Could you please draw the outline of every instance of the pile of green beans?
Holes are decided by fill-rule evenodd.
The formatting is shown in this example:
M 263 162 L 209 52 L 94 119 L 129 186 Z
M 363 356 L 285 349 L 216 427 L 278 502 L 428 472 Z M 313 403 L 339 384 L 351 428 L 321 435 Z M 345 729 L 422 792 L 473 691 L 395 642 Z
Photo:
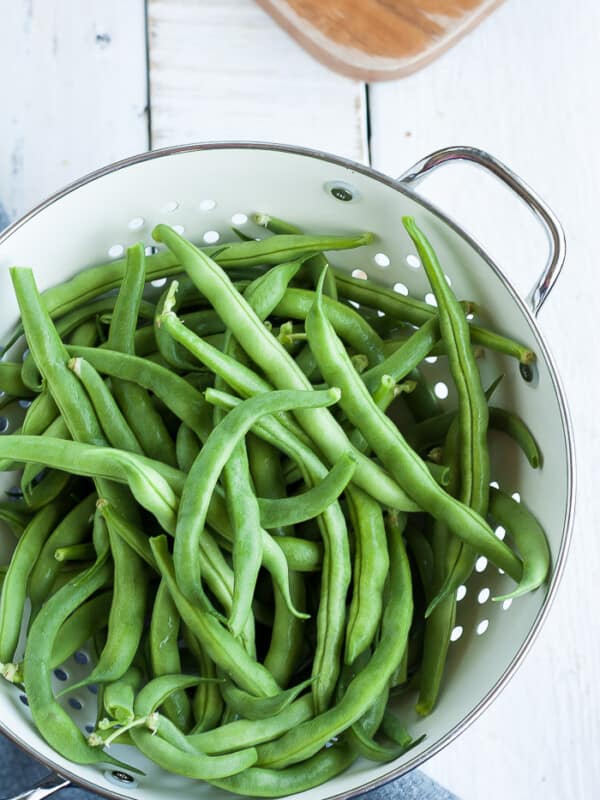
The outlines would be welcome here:
M 125 258 L 91 269 L 41 294 L 30 269 L 10 270 L 22 320 L 8 348 L 23 334 L 28 353 L 22 361 L 0 361 L 1 404 L 27 407 L 21 428 L 0 437 L 0 468 L 21 471 L 20 483 L 0 503 L 0 520 L 15 537 L 14 554 L 0 570 L 0 674 L 25 692 L 35 726 L 52 747 L 73 763 L 125 765 L 109 752 L 113 741 L 133 747 L 164 769 L 247 796 L 276 797 L 297 793 L 333 778 L 361 756 L 376 761 L 392 761 L 417 744 L 393 709 L 393 695 L 414 692 L 417 712 L 428 715 L 438 701 L 456 609 L 456 589 L 470 579 L 477 557 L 484 556 L 516 582 L 509 598 L 537 589 L 547 580 L 551 559 L 543 530 L 528 508 L 490 485 L 489 429 L 498 429 L 515 440 L 534 469 L 543 459 L 531 432 L 513 412 L 489 404 L 494 388 L 482 388 L 477 359 L 482 347 L 494 349 L 527 365 L 536 355 L 521 343 L 469 323 L 472 302 L 456 298 L 426 237 L 411 218 L 403 219 L 436 297 L 436 307 L 331 269 L 326 252 L 369 245 L 374 236 L 312 236 L 279 219 L 261 216 L 265 237 L 200 249 L 163 224 L 152 235 L 165 249 L 146 257 L 142 243 L 129 248 Z M 82 649 L 93 647 L 95 665 L 88 676 L 63 694 L 85 685 L 99 688 L 95 729 L 86 737 L 69 716 L 52 686 L 52 674 Z M 456 408 L 443 410 L 423 376 L 422 361 L 433 355 L 446 360 L 457 398 Z M 159 295 L 148 284 L 165 275 L 171 279 Z M 506 541 L 495 536 L 491 524 L 505 526 Z

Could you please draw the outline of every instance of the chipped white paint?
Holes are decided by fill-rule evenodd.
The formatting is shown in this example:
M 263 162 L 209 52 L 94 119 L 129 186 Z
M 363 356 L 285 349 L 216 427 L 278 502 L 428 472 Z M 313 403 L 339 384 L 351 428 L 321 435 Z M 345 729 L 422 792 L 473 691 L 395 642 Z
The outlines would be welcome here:
M 367 159 L 365 93 L 363 84 L 334 74 L 316 62 L 294 43 L 264 11 L 248 0 L 148 0 L 153 147 L 192 141 L 232 139 L 249 139 L 301 144 L 327 150 L 362 161 Z
M 147 149 L 146 88 L 146 58 L 144 16 L 144 0 L 102 0 L 47 2 L 43 0 L 12 0 L 2 3 L 2 44 L 0 51 L 1 98 L 0 129 L 0 201 L 8 218 L 14 218 L 72 180 L 115 159 Z
M 397 175 L 425 154 L 449 144 L 472 144 L 489 150 L 529 181 L 552 206 L 565 226 L 568 244 L 567 266 L 540 316 L 540 325 L 555 355 L 568 393 L 576 431 L 579 484 L 577 519 L 570 561 L 553 609 L 534 648 L 502 695 L 473 727 L 429 764 L 426 771 L 453 789 L 464 800 L 557 800 L 597 798 L 600 787 L 600 626 L 595 576 L 600 573 L 600 506 L 598 502 L 597 465 L 600 437 L 596 408 L 600 398 L 595 301 L 600 295 L 600 274 L 594 253 L 600 203 L 600 160 L 596 151 L 600 119 L 597 86 L 600 7 L 592 0 L 554 0 L 530 0 L 526 3 L 507 2 L 458 46 L 422 72 L 402 81 L 371 87 L 372 151 L 376 167 Z M 525 293 L 541 269 L 547 252 L 544 238 L 530 214 L 491 179 L 471 168 L 452 166 L 423 184 L 420 189 L 473 231 Z

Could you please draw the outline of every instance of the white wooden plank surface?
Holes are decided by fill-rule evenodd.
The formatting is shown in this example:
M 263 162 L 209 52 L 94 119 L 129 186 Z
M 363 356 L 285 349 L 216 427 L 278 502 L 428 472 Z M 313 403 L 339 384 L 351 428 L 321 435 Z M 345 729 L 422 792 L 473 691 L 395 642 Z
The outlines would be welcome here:
M 365 91 L 361 83 L 334 74 L 316 62 L 295 44 L 263 10 L 248 0 L 148 0 L 152 137 L 153 147 L 203 140 L 250 139 L 300 144 L 328 150 L 360 160 L 367 159 Z
M 90 0 L 84 4 L 76 0 L 49 2 L 42 0 L 12 0 L 1 3 L 3 32 L 0 60 L 2 111 L 0 115 L 0 201 L 5 217 L 14 218 L 68 182 L 115 159 L 147 149 L 145 15 L 144 0 Z
M 597 798 L 600 787 L 600 685 L 600 627 L 596 589 L 600 560 L 600 516 L 596 478 L 599 435 L 596 407 L 600 394 L 595 310 L 591 305 L 600 294 L 600 274 L 594 253 L 600 195 L 600 163 L 597 152 L 600 111 L 597 94 L 600 32 L 600 7 L 589 0 L 531 0 L 527 3 L 507 2 L 467 39 L 427 69 L 405 80 L 371 87 L 372 150 L 375 166 L 396 175 L 428 152 L 449 144 L 472 144 L 488 149 L 528 180 L 554 208 L 566 228 L 569 253 L 565 272 L 539 318 L 568 390 L 578 446 L 579 482 L 577 521 L 571 557 L 554 608 L 532 652 L 505 692 L 472 728 L 427 766 L 427 771 L 466 800 Z M 544 239 L 524 210 L 482 174 L 456 166 L 422 185 L 422 190 L 478 235 L 523 290 L 528 289 L 545 258 Z

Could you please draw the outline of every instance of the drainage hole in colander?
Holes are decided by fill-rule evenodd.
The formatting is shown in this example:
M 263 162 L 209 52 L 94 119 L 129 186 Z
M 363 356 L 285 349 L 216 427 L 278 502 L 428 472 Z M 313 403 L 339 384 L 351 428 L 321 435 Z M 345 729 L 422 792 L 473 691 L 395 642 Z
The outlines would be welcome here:
M 20 399 L 19 401 L 18 399 L 18 404 L 21 408 L 26 409 L 30 407 L 32 403 L 32 400 L 28 399 Z
M 354 278 L 362 280 L 367 280 L 368 276 L 366 272 L 360 269 L 354 269 L 351 274 Z
M 77 664 L 84 665 L 88 664 L 90 660 L 89 656 L 86 652 L 82 651 L 77 651 L 74 655 L 74 659 Z
M 437 301 L 434 294 L 430 292 L 426 294 L 424 299 L 426 303 L 432 306 L 437 306 Z
M 451 633 L 450 638 L 451 641 L 454 642 L 458 641 L 461 637 L 463 633 L 463 629 L 464 630 L 462 626 L 459 625 L 454 627 Z
M 502 609 L 506 611 L 511 607 L 513 600 L 512 598 L 506 598 L 502 603 Z
M 487 630 L 489 626 L 489 620 L 485 619 L 482 619 L 478 624 L 476 628 L 476 631 L 477 635 L 483 635 Z
M 417 255 L 409 254 L 406 258 L 406 262 L 410 268 L 416 269 L 421 266 L 421 262 Z
M 3 416 L 0 416 L 0 433 L 5 433 L 9 428 L 10 423 L 8 418 Z
M 85 731 L 89 734 L 93 733 L 95 730 L 95 729 L 94 725 L 88 724 L 86 725 L 85 726 Z
M 499 489 L 499 484 L 497 481 L 493 481 L 489 483 L 490 487 L 497 489 Z
M 466 319 L 469 321 L 471 321 L 473 320 L 475 316 L 474 313 L 469 313 L 466 315 Z
M 389 266 L 391 262 L 387 254 L 383 253 L 377 253 L 374 257 L 374 262 L 380 267 L 385 268 Z
M 457 590 L 456 593 L 456 598 L 457 602 L 459 602 L 463 600 L 467 593 L 467 589 L 465 585 L 460 585 Z
M 167 281 L 167 277 L 163 277 L 151 281 L 151 285 L 154 287 L 159 288 L 165 285 Z
M 497 526 L 494 531 L 497 538 L 501 540 L 501 541 L 505 539 L 506 532 L 505 528 L 501 526 Z
M 352 300 L 348 300 L 348 303 L 355 308 L 358 309 L 360 308 L 360 304 L 357 302 Z
M 483 573 L 487 567 L 488 561 L 486 557 L 480 556 L 477 560 L 475 566 L 475 570 L 479 573 Z
M 107 250 L 109 258 L 118 258 L 124 255 L 124 248 L 122 244 L 114 244 Z
M 432 364 L 436 363 L 438 361 L 438 357 L 436 356 L 429 356 L 431 357 L 426 357 L 425 360 L 427 363 Z
M 513 492 L 511 496 L 514 501 L 518 503 L 522 502 L 521 501 L 521 498 L 520 493 L 516 492 Z
M 343 202 L 351 202 L 359 198 L 359 194 L 355 187 L 348 183 L 337 181 L 333 181 L 325 184 L 324 187 L 325 191 L 337 200 Z
M 398 293 L 407 296 L 408 294 L 408 287 L 404 284 L 400 282 L 398 282 L 393 285 L 393 290 Z
M 27 707 L 29 706 L 28 700 L 25 694 L 20 694 L 19 697 L 20 702 Z
M 210 244 L 214 244 L 219 241 L 220 235 L 217 231 L 213 230 L 208 230 L 203 235 L 203 239 L 205 243 Z
M 138 230 L 143 227 L 145 220 L 141 217 L 133 217 L 128 223 L 127 227 L 131 230 Z
M 158 247 L 157 247 L 153 245 L 149 245 L 145 247 L 144 251 L 146 256 L 150 256 L 156 254 L 158 251 Z
M 485 588 L 481 589 L 478 595 L 478 603 L 483 605 L 487 602 L 489 598 L 491 593 L 489 588 L 485 587 Z
M 248 218 L 246 214 L 239 212 L 232 214 L 231 220 L 232 224 L 237 226 L 245 224 L 248 222 Z
M 452 282 L 450 276 L 446 274 L 445 275 L 445 279 L 449 286 L 452 286 Z
M 126 772 L 119 770 L 114 770 L 112 771 L 106 771 L 104 774 L 105 778 L 110 782 L 117 785 L 127 784 L 128 787 L 135 787 L 137 784 L 136 780 Z
M 98 695 L 98 689 L 97 685 L 93 684 L 91 684 L 86 687 L 89 692 L 94 695 Z
M 200 202 L 199 207 L 200 211 L 208 211 L 212 210 L 217 207 L 217 202 L 211 199 L 207 199 Z
M 164 206 L 162 210 L 165 213 L 172 213 L 178 209 L 180 205 L 178 201 L 174 200 L 167 202 Z
M 83 704 L 78 698 L 74 697 L 70 697 L 69 699 L 68 697 L 68 704 L 75 710 L 80 710 L 83 708 Z
M 61 681 L 66 681 L 68 678 L 68 674 L 63 669 L 59 668 L 58 668 L 54 670 L 54 674 L 57 679 Z
M 439 381 L 434 386 L 434 392 L 437 398 L 443 400 L 447 398 L 449 393 L 448 387 L 446 383 Z
M 531 365 L 527 364 L 520 364 L 519 367 L 520 373 L 522 377 L 525 381 L 529 383 L 533 382 L 535 375 L 534 369 Z

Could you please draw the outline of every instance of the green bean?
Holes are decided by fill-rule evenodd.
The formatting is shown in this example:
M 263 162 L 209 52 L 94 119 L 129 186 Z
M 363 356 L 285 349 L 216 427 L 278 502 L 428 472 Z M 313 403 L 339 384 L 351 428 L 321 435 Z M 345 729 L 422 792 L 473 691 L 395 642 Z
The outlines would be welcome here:
M 74 309 L 69 313 L 56 320 L 56 329 L 59 335 L 63 340 L 83 325 L 91 323 L 97 331 L 96 321 L 100 315 L 108 311 L 112 311 L 115 305 L 116 298 L 112 295 L 78 307 Z M 33 390 L 38 392 L 41 388 L 40 375 L 33 356 L 30 352 L 23 361 L 22 374 L 23 380 Z M 143 300 L 139 311 L 141 318 L 152 319 L 155 306 Z M 73 345 L 79 342 L 72 342 Z
M 62 624 L 55 640 L 49 665 L 49 669 L 53 670 L 61 665 L 88 642 L 97 630 L 106 626 L 106 622 L 110 608 L 112 597 L 112 590 L 107 590 L 93 597 L 80 605 Z M 71 575 L 68 580 L 73 580 Z
M 433 316 L 414 333 L 393 353 L 380 363 L 373 367 L 362 376 L 367 388 L 373 393 L 384 375 L 389 375 L 396 383 L 402 380 L 430 354 L 433 347 L 440 337 L 438 316 Z
M 121 725 L 128 725 L 135 717 L 134 709 L 135 695 L 142 685 L 143 675 L 139 667 L 131 666 L 119 680 L 107 684 L 104 688 L 102 699 L 103 706 L 109 716 Z
M 325 783 L 348 768 L 357 759 L 357 753 L 349 744 L 342 742 L 334 745 L 299 764 L 283 769 L 269 769 L 253 767 L 238 775 L 217 781 L 209 781 L 218 787 L 242 796 L 271 797 L 281 797 L 302 792 Z
M 96 320 L 88 320 L 80 325 L 74 330 L 69 339 L 70 344 L 76 345 L 94 347 L 98 342 L 98 337 L 99 339 L 97 324 Z
M 54 559 L 60 562 L 88 560 L 95 556 L 95 551 L 92 543 L 81 543 L 61 547 L 56 549 L 54 552 Z
M 50 392 L 46 389 L 37 395 L 27 410 L 22 427 L 22 433 L 26 435 L 38 435 L 42 433 L 56 420 L 60 413 Z
M 178 468 L 184 472 L 188 473 L 192 465 L 200 450 L 201 442 L 199 438 L 189 426 L 182 422 L 179 427 L 176 439 L 176 452 Z M 207 417 L 207 425 L 204 432 L 203 441 L 207 438 L 209 434 L 211 425 L 208 421 L 208 414 Z M 207 403 L 207 410 L 211 408 Z
M 427 603 L 433 598 L 433 554 L 431 546 L 425 535 L 420 531 L 411 525 L 407 525 L 405 532 L 406 542 L 415 562 Z
M 201 438 L 205 438 L 207 431 L 207 405 L 202 395 L 183 378 L 158 365 L 133 355 L 118 353 L 100 349 L 69 347 L 69 353 L 77 358 L 82 358 L 89 362 L 97 371 L 112 378 L 138 384 L 139 386 L 152 392 L 180 419 L 184 422 Z M 159 460 L 166 460 L 159 454 Z
M 168 482 L 152 465 L 156 465 L 163 473 L 166 465 L 123 451 L 50 438 L 42 441 L 37 437 L 15 436 L 0 438 L 0 456 L 19 457 L 22 461 L 40 463 L 75 474 L 128 484 L 138 502 L 154 514 L 165 529 L 173 532 L 179 499 Z M 181 480 L 181 474 L 176 470 L 166 473 L 177 480 Z
M 60 519 L 66 508 L 65 499 L 55 501 L 39 511 L 29 523 L 18 542 L 5 577 L 0 598 L 0 662 L 10 662 L 13 658 L 19 638 L 27 593 L 27 585 L 31 571 L 44 543 Z
M 136 453 L 142 454 L 143 450 L 116 402 L 107 385 L 89 362 L 77 356 L 68 362 L 69 369 L 77 376 L 84 386 L 100 421 L 107 440 L 114 447 Z
M 242 296 L 237 293 L 226 275 L 217 264 L 167 226 L 159 226 L 152 232 L 155 239 L 164 241 L 180 259 L 183 266 L 199 288 L 211 301 L 219 314 L 248 354 L 263 370 L 276 387 L 283 389 L 293 388 L 302 390 L 312 388 L 309 381 L 293 360 L 268 332 Z M 296 409 L 294 415 L 332 463 L 350 448 L 347 437 L 326 409 Z M 354 480 L 360 487 L 375 494 L 380 502 L 406 510 L 407 497 L 397 484 L 371 460 L 357 452 L 358 464 Z M 163 318 L 163 324 L 173 317 L 166 313 Z
M 236 687 L 231 681 L 226 679 L 220 686 L 220 690 L 226 703 L 243 718 L 251 720 L 267 719 L 280 713 L 298 698 L 303 691 L 311 684 L 311 680 L 305 681 L 289 689 L 269 697 L 257 697 Z
M 43 367 L 43 376 L 46 380 L 48 388 L 62 416 L 78 430 L 86 430 L 88 441 L 97 444 L 104 444 L 104 437 L 91 404 L 83 392 L 76 377 L 67 369 L 63 346 L 54 327 L 47 324 L 48 320 L 39 297 L 31 269 L 14 267 L 10 271 L 20 309 L 28 345 L 37 365 Z
M 305 695 L 292 703 L 282 711 L 268 719 L 260 720 L 251 720 L 241 719 L 215 729 L 189 735 L 190 742 L 208 754 L 232 751 L 249 746 L 254 746 L 275 739 L 297 725 L 311 719 L 314 713 L 311 695 Z
M 338 499 L 352 478 L 356 465 L 356 460 L 351 452 L 343 456 L 332 468 L 325 478 L 312 488 L 300 494 L 283 499 L 258 498 L 261 522 L 264 528 L 273 528 L 289 526 L 311 519 L 319 515 L 333 502 Z
M 231 411 L 213 431 L 198 456 L 186 480 L 181 498 L 175 539 L 174 558 L 176 573 L 183 592 L 187 597 L 202 602 L 198 595 L 200 580 L 200 564 L 194 555 L 197 550 L 204 525 L 212 491 L 224 464 L 237 443 L 261 416 L 301 407 L 311 407 L 329 405 L 337 401 L 339 393 L 334 389 L 323 392 L 274 392 L 245 401 L 241 406 Z M 201 480 L 202 492 L 197 490 Z M 208 400 L 210 388 L 206 394 Z
M 15 508 L 13 503 L 9 502 L 0 502 L 0 520 L 8 526 L 15 537 L 19 538 L 31 520 L 30 516 Z
M 47 596 L 58 573 L 60 565 L 53 556 L 58 548 L 71 546 L 82 542 L 91 530 L 97 497 L 95 490 L 72 508 L 55 528 L 44 544 L 32 569 L 28 591 L 32 606 L 32 611 L 34 615 L 41 606 Z
M 507 546 L 498 547 L 499 541 L 485 522 L 477 513 L 448 495 L 435 481 L 422 460 L 411 450 L 395 425 L 377 408 L 362 381 L 353 369 L 346 352 L 328 321 L 320 301 L 321 295 L 317 292 L 317 300 L 307 319 L 307 330 L 322 373 L 329 382 L 342 388 L 341 406 L 350 420 L 363 434 L 376 454 L 406 492 L 421 508 L 437 518 L 444 519 L 454 533 L 502 568 L 518 582 L 521 576 L 521 562 Z
M 374 366 L 383 362 L 383 341 L 364 318 L 353 309 L 338 302 L 329 297 L 324 297 L 324 302 L 328 316 L 339 336 L 351 347 L 359 353 L 366 355 L 369 359 L 369 365 Z M 290 288 L 285 293 L 280 301 L 273 310 L 274 315 L 285 318 L 305 320 L 314 301 L 314 292 L 306 290 Z
M 24 659 L 24 687 L 35 726 L 44 739 L 61 755 L 70 761 L 81 764 L 108 763 L 131 769 L 112 757 L 89 746 L 80 730 L 54 698 L 51 682 L 51 673 L 52 654 L 57 636 L 64 621 L 109 580 L 111 568 L 98 562 L 81 576 L 77 576 L 47 600 L 32 624 L 27 640 Z
M 0 361 L 0 391 L 12 396 L 22 398 L 30 397 L 34 396 L 34 392 L 22 382 L 21 373 L 22 364 L 4 361 Z
M 536 441 L 527 425 L 512 411 L 494 406 L 489 406 L 489 428 L 507 434 L 517 443 L 533 468 L 539 468 L 542 463 L 542 454 Z M 450 411 L 419 422 L 406 432 L 407 441 L 416 449 L 423 450 L 434 446 L 440 443 L 446 435 L 450 426 L 456 415 L 456 411 Z
M 447 281 L 433 248 L 417 226 L 413 218 L 403 217 L 403 224 L 416 247 L 438 303 L 440 333 L 448 351 L 449 366 L 457 389 L 458 401 L 457 422 L 458 426 L 460 477 L 460 500 L 483 517 L 488 513 L 490 466 L 487 446 L 488 406 L 475 361 L 471 351 L 469 326 L 459 305 Z M 453 564 L 437 596 L 428 606 L 427 615 L 445 595 L 454 594 L 456 590 L 471 574 L 477 555 L 477 550 L 461 541 L 458 547 L 450 546 L 456 553 Z
M 50 471 L 44 470 L 42 465 L 33 463 L 25 464 L 21 478 L 21 488 L 25 500 L 29 508 L 33 510 L 39 509 L 59 496 L 66 487 L 70 479 L 70 475 L 54 470 Z M 55 419 L 41 435 L 43 437 L 55 438 L 69 440 L 71 436 L 64 419 L 60 416 Z
M 163 421 L 146 390 L 136 383 L 119 379 L 112 379 L 112 390 L 125 417 L 144 453 L 155 459 L 159 459 L 172 466 L 176 465 L 175 448 Z M 123 281 L 118 294 L 109 331 L 107 348 L 117 352 L 133 355 L 138 314 L 146 277 L 145 257 L 143 245 L 138 244 L 128 249 Z
M 155 597 L 150 627 L 149 642 L 149 647 L 153 676 L 158 677 L 182 672 L 178 642 L 180 623 L 180 618 L 164 578 L 160 584 Z M 190 731 L 192 720 L 192 713 L 190 701 L 184 690 L 178 690 L 170 695 L 163 704 L 163 710 L 166 716 L 184 732 Z
M 352 664 L 358 656 L 372 644 L 379 626 L 383 607 L 383 590 L 389 568 L 389 562 L 383 513 L 380 505 L 364 492 L 351 485 L 346 491 L 355 544 L 355 559 L 353 571 L 353 592 L 348 617 L 345 648 L 345 663 Z
M 549 574 L 551 557 L 548 543 L 543 529 L 537 519 L 522 503 L 515 500 L 498 489 L 492 488 L 490 492 L 490 513 L 492 517 L 505 527 L 514 540 L 518 551 L 523 561 L 523 577 L 517 588 L 512 592 L 492 599 L 499 601 L 517 597 L 529 592 L 533 591 L 543 585 Z
M 195 659 L 197 667 L 202 677 L 207 679 L 198 684 L 192 702 L 192 706 L 194 717 L 196 723 L 190 736 L 190 740 L 196 743 L 194 737 L 202 731 L 209 731 L 211 736 L 219 730 L 218 726 L 223 712 L 223 701 L 216 680 L 217 675 L 215 666 L 212 660 L 208 657 L 191 631 L 184 622 L 183 627 L 184 638 Z M 197 746 L 209 755 L 213 752 L 202 743 L 198 742 Z
M 153 553 L 182 619 L 199 641 L 209 657 L 238 683 L 240 687 L 263 696 L 268 696 L 279 692 L 280 688 L 268 672 L 248 655 L 241 643 L 222 627 L 215 617 L 189 602 L 176 583 L 172 560 L 168 552 L 166 538 L 162 536 L 150 539 Z
M 259 505 L 251 484 L 247 452 L 243 441 L 239 441 L 231 451 L 223 475 L 228 513 L 234 533 L 233 552 L 234 582 L 233 603 L 228 625 L 234 636 L 239 636 L 251 612 L 252 601 L 262 560 L 262 538 L 260 534 L 261 522 Z M 210 446 L 210 436 L 204 447 Z
M 342 271 L 334 269 L 339 294 L 351 300 L 382 311 L 391 317 L 420 326 L 438 313 L 435 307 L 410 297 L 404 296 L 390 289 L 370 281 L 357 279 Z M 532 350 L 513 340 L 478 326 L 470 325 L 472 341 L 483 346 L 516 358 L 520 363 L 529 364 L 536 362 L 536 355 Z
M 108 535 L 114 567 L 114 578 L 113 597 L 108 622 L 108 636 L 98 661 L 89 675 L 83 680 L 72 686 L 68 687 L 67 691 L 94 683 L 103 683 L 115 681 L 121 678 L 131 666 L 139 646 L 143 634 L 147 595 L 147 575 L 143 561 L 128 545 L 124 540 L 108 527 Z M 128 615 L 123 615 L 123 610 L 126 606 Z
M 248 769 L 256 760 L 256 752 L 254 748 L 249 748 L 225 755 L 209 756 L 195 749 L 189 744 L 183 749 L 187 743 L 186 737 L 177 741 L 178 746 L 164 739 L 164 731 L 169 728 L 167 719 L 159 717 L 156 730 L 152 732 L 141 727 L 132 728 L 131 736 L 138 749 L 160 767 L 189 778 L 204 780 L 213 780 L 222 779 Z M 173 734 L 178 728 L 171 728 Z
M 332 708 L 283 735 L 277 742 L 259 745 L 259 765 L 279 769 L 308 758 L 317 752 L 332 738 L 358 720 L 381 694 L 385 689 L 394 670 L 401 659 L 407 644 L 413 611 L 412 590 L 410 567 L 400 531 L 391 524 L 388 530 L 388 547 L 390 559 L 390 595 L 383 613 L 380 639 L 367 665 L 351 681 L 339 702 Z

